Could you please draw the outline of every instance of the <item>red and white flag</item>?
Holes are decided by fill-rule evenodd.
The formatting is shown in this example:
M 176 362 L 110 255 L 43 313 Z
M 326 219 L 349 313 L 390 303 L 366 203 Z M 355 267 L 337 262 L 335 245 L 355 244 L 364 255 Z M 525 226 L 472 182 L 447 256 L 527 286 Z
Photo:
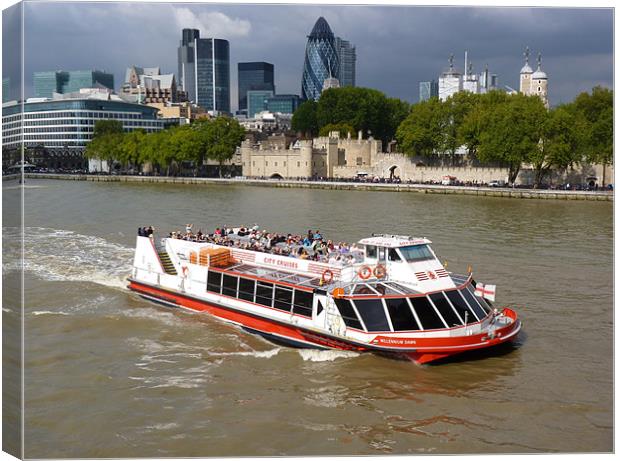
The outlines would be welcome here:
M 495 303 L 496 285 L 492 285 L 477 283 L 475 290 L 475 295 L 487 299 Z

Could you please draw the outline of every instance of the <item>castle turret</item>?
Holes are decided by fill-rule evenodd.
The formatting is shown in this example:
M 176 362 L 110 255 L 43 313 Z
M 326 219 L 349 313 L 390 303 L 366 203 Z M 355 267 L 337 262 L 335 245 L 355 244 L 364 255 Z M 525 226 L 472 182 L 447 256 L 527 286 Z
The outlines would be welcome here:
M 535 94 L 540 97 L 547 108 L 549 107 L 547 95 L 548 84 L 548 80 L 547 75 L 542 69 L 542 57 L 541 53 L 538 54 L 537 65 L 538 63 L 537 69 L 531 76 L 531 94 Z
M 524 94 L 527 95 L 531 94 L 531 82 L 533 71 L 529 64 L 529 53 L 530 55 L 529 47 L 526 47 L 524 54 L 525 59 L 525 63 L 520 72 L 520 84 L 519 91 Z

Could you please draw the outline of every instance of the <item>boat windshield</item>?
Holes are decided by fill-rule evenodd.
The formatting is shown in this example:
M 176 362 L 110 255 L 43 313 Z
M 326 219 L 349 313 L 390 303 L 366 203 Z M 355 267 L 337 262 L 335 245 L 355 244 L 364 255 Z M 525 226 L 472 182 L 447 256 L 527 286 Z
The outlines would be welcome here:
M 413 246 L 400 247 L 399 249 L 403 256 L 407 262 L 417 262 L 431 259 L 435 259 L 435 258 L 427 245 L 411 245 Z

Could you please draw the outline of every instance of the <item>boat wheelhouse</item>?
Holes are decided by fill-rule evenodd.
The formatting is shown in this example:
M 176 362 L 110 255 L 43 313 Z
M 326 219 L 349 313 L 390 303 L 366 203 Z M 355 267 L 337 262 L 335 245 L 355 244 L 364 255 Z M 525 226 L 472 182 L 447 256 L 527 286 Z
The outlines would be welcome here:
M 216 244 L 211 242 L 198 242 L 168 237 L 156 243 L 154 238 L 138 236 L 129 288 L 146 298 L 165 305 L 209 313 L 277 343 L 306 348 L 331 348 L 403 355 L 418 363 L 426 363 L 470 350 L 485 348 L 513 340 L 520 330 L 521 324 L 512 308 L 495 309 L 476 288 L 472 275 L 458 275 L 448 272 L 435 255 L 429 239 L 390 235 L 375 235 L 358 241 L 359 250 L 351 252 L 343 261 L 322 262 Z M 246 237 L 233 236 L 239 243 Z

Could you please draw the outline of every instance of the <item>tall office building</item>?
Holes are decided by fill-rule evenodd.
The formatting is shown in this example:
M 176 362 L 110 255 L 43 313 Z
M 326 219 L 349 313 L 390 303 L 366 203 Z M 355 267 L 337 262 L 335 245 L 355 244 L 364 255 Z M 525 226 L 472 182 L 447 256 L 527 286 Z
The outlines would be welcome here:
M 239 111 L 246 111 L 248 107 L 247 92 L 253 90 L 270 91 L 275 94 L 274 73 L 274 65 L 266 62 L 244 62 L 238 64 L 238 107 Z M 253 117 L 249 113 L 248 116 Z
M 356 78 L 356 48 L 350 42 L 339 37 L 335 37 L 335 47 L 339 57 L 339 72 L 337 77 L 341 86 L 355 86 Z
M 180 87 L 187 93 L 190 100 L 209 111 L 230 113 L 230 59 L 229 44 L 227 40 L 212 38 L 201 38 L 198 29 L 183 29 L 181 42 L 178 48 L 178 71 Z
M 92 88 L 102 86 L 114 91 L 114 75 L 103 71 L 93 70 L 85 71 L 55 71 L 35 72 L 33 80 L 35 97 L 45 97 L 50 98 L 55 93 L 65 94 L 78 91 L 83 88 Z
M 334 36 L 326 20 L 321 16 L 316 22 L 308 38 L 305 54 L 304 65 L 302 77 L 302 98 L 308 100 L 318 100 L 321 94 L 325 80 L 329 78 L 338 78 L 340 71 L 339 52 L 336 50 Z
M 435 79 L 430 81 L 420 82 L 419 85 L 419 102 L 425 101 L 433 97 L 438 97 L 439 93 L 438 83 Z

